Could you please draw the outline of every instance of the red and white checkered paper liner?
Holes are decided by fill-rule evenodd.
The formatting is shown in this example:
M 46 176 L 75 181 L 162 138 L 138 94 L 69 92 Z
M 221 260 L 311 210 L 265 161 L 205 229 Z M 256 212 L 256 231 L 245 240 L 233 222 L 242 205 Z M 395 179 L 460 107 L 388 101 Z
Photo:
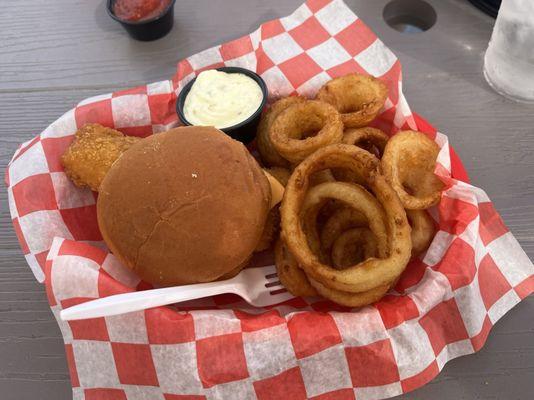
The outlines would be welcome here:
M 392 134 L 403 128 L 420 129 L 436 140 L 441 147 L 437 172 L 448 186 L 438 207 L 431 211 L 440 228 L 427 254 L 410 263 L 394 291 L 376 305 L 357 310 L 340 307 L 321 299 L 296 299 L 268 309 L 255 309 L 234 296 L 219 296 L 179 305 L 179 310 L 164 307 L 113 317 L 58 323 L 63 334 L 75 399 L 307 399 L 380 399 L 412 391 L 435 377 L 448 360 L 481 349 L 493 324 L 522 299 L 534 291 L 534 268 L 482 190 L 461 181 L 445 137 L 412 113 L 402 93 L 401 67 L 395 56 L 341 0 L 309 0 L 287 18 L 266 22 L 250 35 L 196 54 L 179 63 L 176 75 L 170 80 L 87 99 L 58 119 L 34 139 L 20 146 L 5 173 L 13 224 L 25 256 L 37 279 L 45 282 L 50 305 L 56 318 L 62 308 L 96 298 L 147 287 L 108 253 L 100 235 L 95 216 L 95 196 L 91 191 L 78 189 L 65 177 L 59 157 L 72 140 L 74 132 L 86 122 L 97 122 L 131 135 L 146 136 L 179 125 L 175 111 L 176 95 L 186 82 L 202 69 L 235 64 L 259 72 L 268 84 L 272 99 L 294 93 L 312 95 L 328 79 L 351 72 L 364 72 L 378 77 L 388 84 L 389 94 L 385 109 L 374 124 Z

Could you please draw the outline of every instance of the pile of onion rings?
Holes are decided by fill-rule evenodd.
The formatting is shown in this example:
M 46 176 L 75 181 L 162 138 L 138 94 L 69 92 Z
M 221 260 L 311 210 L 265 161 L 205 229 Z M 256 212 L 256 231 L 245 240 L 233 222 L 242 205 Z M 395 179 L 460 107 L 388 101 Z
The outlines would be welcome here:
M 257 146 L 263 163 L 270 173 L 286 187 L 280 207 L 272 211 L 272 224 L 267 225 L 262 249 L 275 240 L 275 261 L 280 282 L 295 296 L 321 296 L 347 307 L 361 307 L 378 301 L 395 285 L 411 259 L 425 252 L 435 236 L 435 223 L 426 209 L 438 203 L 444 186 L 434 173 L 439 146 L 424 134 L 413 131 L 399 132 L 390 138 L 381 130 L 368 126 L 380 112 L 387 97 L 386 85 L 374 78 L 358 74 L 352 74 L 326 82 L 313 101 L 295 96 L 277 100 L 263 116 L 257 131 Z

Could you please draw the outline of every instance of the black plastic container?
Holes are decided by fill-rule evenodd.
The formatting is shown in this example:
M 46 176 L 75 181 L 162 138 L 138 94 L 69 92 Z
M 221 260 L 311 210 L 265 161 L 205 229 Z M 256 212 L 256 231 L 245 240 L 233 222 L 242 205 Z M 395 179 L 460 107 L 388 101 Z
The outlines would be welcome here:
M 501 4 L 501 0 L 469 0 L 471 3 L 484 12 L 496 19 Z
M 114 0 L 107 0 L 107 5 L 106 7 L 109 15 L 121 24 L 132 38 L 142 41 L 150 41 L 158 39 L 164 36 L 172 29 L 174 21 L 174 8 L 175 0 L 171 0 L 167 8 L 159 15 L 149 19 L 137 21 L 129 21 L 121 19 L 114 14 L 113 9 Z
M 221 130 L 233 138 L 246 144 L 250 143 L 255 137 L 256 133 L 256 129 L 259 123 L 262 111 L 267 101 L 268 95 L 267 86 L 261 77 L 253 71 L 244 68 L 236 67 L 221 67 L 216 69 L 228 73 L 241 73 L 253 79 L 261 88 L 263 95 L 263 99 L 257 111 L 248 118 L 238 124 L 222 129 Z M 176 106 L 177 112 L 180 119 L 184 125 L 193 125 L 186 118 L 183 110 L 186 98 L 196 78 L 194 78 L 184 86 L 179 95 Z

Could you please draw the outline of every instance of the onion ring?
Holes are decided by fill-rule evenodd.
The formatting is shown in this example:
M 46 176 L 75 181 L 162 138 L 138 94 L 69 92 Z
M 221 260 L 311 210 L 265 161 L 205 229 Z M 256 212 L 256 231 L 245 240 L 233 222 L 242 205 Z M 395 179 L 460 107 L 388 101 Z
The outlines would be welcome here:
M 301 218 L 303 231 L 305 232 L 308 244 L 311 251 L 324 263 L 329 263 L 330 259 L 328 253 L 323 252 L 320 239 L 319 231 L 317 228 L 317 223 L 318 215 L 322 208 L 328 201 L 328 199 L 319 201 L 305 209 L 303 207 Z
M 273 147 L 284 158 L 293 163 L 298 163 L 318 149 L 327 145 L 341 142 L 343 134 L 343 125 L 340 115 L 334 107 L 329 104 L 319 101 L 311 100 L 304 102 L 299 102 L 289 107 L 277 115 L 269 131 L 269 137 Z M 317 132 L 312 136 L 308 136 L 310 132 Z
M 331 257 L 333 266 L 337 269 L 343 269 L 353 265 L 355 265 L 369 258 L 377 257 L 377 243 L 376 238 L 368 228 L 353 228 L 342 233 L 334 242 L 332 246 Z
M 354 73 L 333 79 L 325 84 L 318 92 L 316 98 L 332 105 L 340 112 L 343 123 L 346 128 L 357 128 L 366 126 L 376 117 L 384 105 L 388 94 L 387 88 L 385 84 L 379 80 L 371 76 Z
M 356 308 L 357 307 L 362 307 L 376 302 L 382 298 L 388 291 L 391 286 L 390 284 L 384 284 L 363 292 L 355 293 L 342 291 L 330 288 L 317 281 L 312 278 L 308 277 L 309 282 L 314 289 L 322 296 L 336 303 L 344 306 Z
M 336 179 L 333 174 L 331 170 L 323 170 L 313 174 L 310 178 L 310 186 L 315 186 L 322 183 L 328 182 L 332 182 L 336 181 Z
M 366 127 L 362 128 L 354 128 L 346 129 L 342 139 L 342 143 L 354 145 L 364 149 L 370 152 L 379 158 L 381 158 L 389 138 L 384 132 L 379 129 L 371 127 Z
M 329 253 L 334 242 L 343 232 L 351 228 L 364 227 L 368 225 L 366 217 L 361 212 L 349 207 L 344 206 L 334 211 L 325 222 L 320 233 L 320 241 L 324 251 Z
M 278 154 L 272 145 L 269 136 L 269 132 L 275 119 L 282 111 L 295 104 L 302 103 L 306 101 L 303 97 L 297 96 L 290 96 L 279 100 L 272 104 L 266 112 L 262 116 L 258 126 L 256 139 L 257 143 L 257 147 L 262 159 L 267 166 L 289 167 L 289 162 Z
M 378 251 L 381 257 L 385 257 L 387 252 L 388 242 L 388 233 L 385 224 L 385 218 L 384 211 L 376 198 L 374 197 L 362 187 L 358 185 L 341 182 L 326 182 L 312 188 L 307 192 L 305 201 L 302 206 L 302 212 L 306 213 L 310 210 L 321 206 L 330 199 L 334 199 L 355 206 L 365 217 L 369 224 L 369 228 L 376 237 L 378 245 Z M 305 231 L 308 235 L 309 240 L 309 232 Z
M 284 244 L 282 239 L 280 237 L 275 244 L 275 261 L 278 277 L 283 286 L 293 295 L 299 297 L 307 297 L 316 296 L 317 292 L 311 285 L 304 271 L 300 269 L 297 262 Z
M 389 138 L 385 133 L 378 129 L 370 127 L 365 127 L 363 128 L 353 128 L 345 130 L 342 143 L 353 145 L 368 151 L 379 158 L 382 157 L 386 144 Z M 333 169 L 332 172 L 336 179 L 341 181 L 357 183 L 363 183 L 358 180 L 356 175 L 347 170 L 339 169 Z
M 411 210 L 428 208 L 440 201 L 443 184 L 434 173 L 439 149 L 438 145 L 424 134 L 414 131 L 404 131 L 396 134 L 389 140 L 385 148 L 381 163 L 382 170 L 386 178 L 398 195 L 404 207 Z
M 406 210 L 407 218 L 412 229 L 411 233 L 412 243 L 412 257 L 415 257 L 427 250 L 435 235 L 435 226 L 434 221 L 425 210 Z
M 281 220 L 282 232 L 289 250 L 309 277 L 323 284 L 338 290 L 353 292 L 363 292 L 391 282 L 399 276 L 405 268 L 410 258 L 411 248 L 410 227 L 404 210 L 395 192 L 378 171 L 378 159 L 366 151 L 350 145 L 336 144 L 321 148 L 304 160 L 294 171 L 287 185 L 281 207 Z M 310 249 L 299 217 L 309 188 L 309 176 L 319 170 L 329 168 L 346 168 L 356 173 L 372 191 L 383 208 L 386 216 L 386 225 L 389 236 L 388 257 L 383 259 L 369 259 L 355 266 L 339 271 L 320 262 Z

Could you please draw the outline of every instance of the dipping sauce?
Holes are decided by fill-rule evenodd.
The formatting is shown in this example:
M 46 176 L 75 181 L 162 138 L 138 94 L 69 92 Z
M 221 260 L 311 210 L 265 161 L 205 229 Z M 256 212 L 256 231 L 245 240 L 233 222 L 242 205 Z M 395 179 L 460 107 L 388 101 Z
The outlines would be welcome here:
M 126 21 L 141 21 L 151 19 L 163 14 L 171 2 L 171 0 L 115 0 L 113 4 L 112 10 L 116 17 Z
M 259 85 L 253 79 L 242 73 L 228 73 L 216 70 L 205 70 L 198 75 L 185 100 L 183 111 L 185 117 L 191 125 L 204 126 L 212 126 L 221 129 L 233 126 L 246 120 L 258 110 L 263 100 L 263 93 Z

